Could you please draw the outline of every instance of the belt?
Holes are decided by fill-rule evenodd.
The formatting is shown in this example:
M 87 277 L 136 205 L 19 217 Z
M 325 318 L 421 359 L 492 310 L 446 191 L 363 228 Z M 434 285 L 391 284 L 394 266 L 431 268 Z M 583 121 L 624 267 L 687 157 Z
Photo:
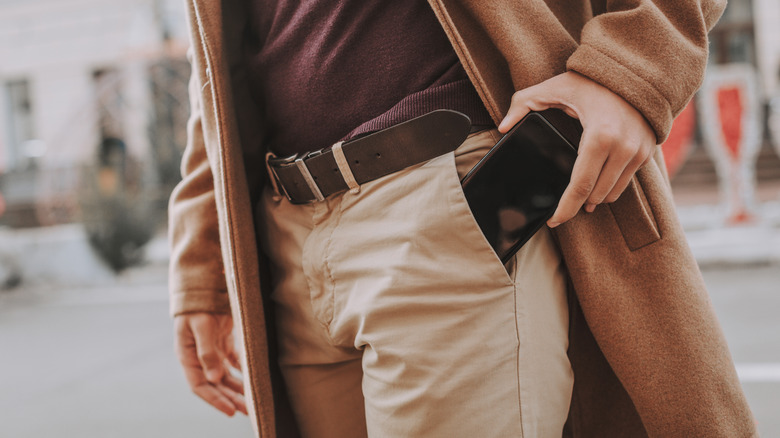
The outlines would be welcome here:
M 462 113 L 450 110 L 437 110 L 427 114 L 342 144 L 341 148 L 356 182 L 361 185 L 365 183 L 455 150 L 469 135 L 471 124 L 469 117 Z M 270 155 L 267 161 L 268 165 L 280 191 L 294 204 L 303 204 L 322 200 L 329 195 L 348 190 L 349 186 L 338 165 L 331 147 L 315 151 L 282 158 Z

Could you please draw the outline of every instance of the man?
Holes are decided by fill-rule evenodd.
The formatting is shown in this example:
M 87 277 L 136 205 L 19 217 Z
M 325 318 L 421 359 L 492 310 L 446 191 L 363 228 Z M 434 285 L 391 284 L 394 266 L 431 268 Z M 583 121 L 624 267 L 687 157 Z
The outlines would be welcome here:
M 525 2 L 429 1 L 433 13 L 444 32 L 437 35 L 423 13 L 409 14 L 420 2 L 394 3 L 403 20 L 376 2 L 314 2 L 304 4 L 195 0 L 189 10 L 194 50 L 190 139 L 183 163 L 184 178 L 171 200 L 172 259 L 171 290 L 179 356 L 194 392 L 227 414 L 248 411 L 260 436 L 457 436 L 754 436 L 755 428 L 700 278 L 676 219 L 654 146 L 666 137 L 673 116 L 682 109 L 700 83 L 706 59 L 707 32 L 724 8 L 716 1 L 561 2 L 536 0 Z M 571 183 L 546 229 L 531 240 L 505 270 L 481 240 L 456 181 L 497 138 L 492 122 L 504 133 L 528 111 L 556 107 L 582 120 L 584 132 Z M 360 160 L 348 160 L 362 135 L 383 128 L 398 129 L 399 123 L 442 101 L 468 113 L 479 127 L 457 150 L 357 184 Z M 337 164 L 332 170 L 345 189 L 323 196 L 324 174 L 309 174 L 323 154 Z M 335 142 L 334 147 L 296 162 L 264 158 L 311 151 Z M 451 48 L 436 44 L 421 63 L 411 41 L 445 41 Z M 430 147 L 413 136 L 396 146 L 412 154 Z M 283 198 L 294 188 L 309 197 L 302 206 Z M 241 383 L 230 375 L 229 364 L 244 370 L 245 405 Z M 231 330 L 236 323 L 244 355 L 235 354 Z M 427 62 L 452 68 L 426 71 Z M 296 169 L 292 182 L 277 174 Z M 378 90 L 368 99 L 358 90 Z M 475 92 L 483 106 L 471 106 Z M 329 95 L 329 83 L 342 94 Z M 385 102 L 385 113 L 371 105 Z M 321 17 L 330 26 L 316 28 Z

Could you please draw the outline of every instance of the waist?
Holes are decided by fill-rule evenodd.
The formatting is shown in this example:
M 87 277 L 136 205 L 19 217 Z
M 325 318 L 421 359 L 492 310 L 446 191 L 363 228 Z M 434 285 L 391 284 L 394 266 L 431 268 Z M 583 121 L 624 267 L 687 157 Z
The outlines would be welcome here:
M 338 142 L 332 147 L 281 158 L 269 152 L 267 163 L 274 186 L 292 202 L 298 204 L 321 201 L 330 195 L 349 189 L 355 189 L 364 183 L 428 160 L 456 149 L 470 133 L 484 128 L 472 125 L 467 115 L 451 110 L 438 110 L 368 135 L 345 142 Z

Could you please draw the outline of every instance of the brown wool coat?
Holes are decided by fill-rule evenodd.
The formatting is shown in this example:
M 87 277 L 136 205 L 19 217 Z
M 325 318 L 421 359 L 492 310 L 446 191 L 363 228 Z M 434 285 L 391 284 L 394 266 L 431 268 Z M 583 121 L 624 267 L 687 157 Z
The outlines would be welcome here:
M 755 426 L 699 272 L 676 217 L 659 150 L 655 160 L 640 170 L 626 193 L 614 204 L 601 206 L 592 214 L 581 214 L 554 231 L 570 276 L 571 316 L 569 353 L 576 378 L 566 437 L 756 437 Z M 264 180 L 261 114 L 249 99 L 239 49 L 246 24 L 245 0 L 188 0 L 188 15 L 193 45 L 191 91 L 192 114 L 188 127 L 189 140 L 182 164 L 183 178 L 170 200 L 171 253 L 171 313 L 231 311 L 239 332 L 250 417 L 260 438 L 297 436 L 275 365 L 269 309 L 262 291 L 267 291 L 268 277 L 262 254 L 258 254 L 252 212 Z M 618 93 L 643 113 L 655 131 L 660 142 L 667 135 L 674 116 L 683 108 L 701 82 L 707 55 L 707 32 L 723 11 L 725 0 L 428 0 L 493 118 L 498 122 L 507 111 L 512 93 L 570 69 L 589 77 Z

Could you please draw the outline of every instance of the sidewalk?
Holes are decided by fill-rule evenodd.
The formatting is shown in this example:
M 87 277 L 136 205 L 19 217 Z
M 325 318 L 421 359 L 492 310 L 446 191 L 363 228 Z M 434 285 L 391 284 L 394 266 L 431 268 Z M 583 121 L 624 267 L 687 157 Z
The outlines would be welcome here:
M 720 205 L 682 206 L 678 208 L 678 213 L 693 253 L 700 266 L 763 264 L 780 264 L 780 201 L 769 201 L 761 204 L 758 208 L 758 220 L 751 224 L 729 226 L 723 223 L 724 213 Z

